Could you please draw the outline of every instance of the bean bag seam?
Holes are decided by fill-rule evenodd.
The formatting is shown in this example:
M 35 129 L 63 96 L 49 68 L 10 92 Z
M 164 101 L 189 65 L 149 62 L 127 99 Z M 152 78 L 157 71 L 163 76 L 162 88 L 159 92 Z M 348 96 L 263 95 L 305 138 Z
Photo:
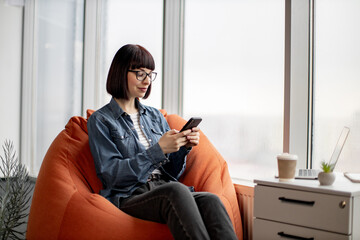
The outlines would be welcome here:
M 72 193 L 70 198 L 69 199 L 62 215 L 61 223 L 58 234 L 57 235 L 57 239 L 59 239 L 60 238 L 61 230 L 63 226 L 64 222 L 64 218 L 65 214 L 66 213 L 69 206 L 69 204 L 75 193 L 79 191 L 78 190 L 75 185 L 72 177 L 71 176 L 69 168 L 69 152 L 70 138 L 71 138 L 73 133 L 72 128 L 68 127 L 66 128 L 69 136 L 70 137 L 66 139 L 66 147 L 64 148 L 66 152 L 66 157 L 65 161 L 67 166 L 66 167 L 67 170 L 72 181 L 73 186 L 75 189 L 76 190 Z M 71 121 L 73 125 L 74 123 L 73 118 L 71 118 Z

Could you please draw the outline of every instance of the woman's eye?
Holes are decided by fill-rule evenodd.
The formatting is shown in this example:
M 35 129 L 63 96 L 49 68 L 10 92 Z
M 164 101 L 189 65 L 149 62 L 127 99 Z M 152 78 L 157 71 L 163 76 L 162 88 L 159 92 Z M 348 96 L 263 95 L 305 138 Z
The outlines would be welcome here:
M 138 72 L 138 76 L 141 77 L 145 77 L 146 75 L 146 73 L 144 72 Z

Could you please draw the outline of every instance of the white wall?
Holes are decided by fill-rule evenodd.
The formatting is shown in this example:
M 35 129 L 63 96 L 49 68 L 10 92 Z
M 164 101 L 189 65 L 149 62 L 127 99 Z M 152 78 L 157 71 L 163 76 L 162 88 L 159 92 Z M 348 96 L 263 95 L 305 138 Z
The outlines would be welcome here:
M 23 12 L 23 8 L 18 6 L 11 6 L 4 0 L 0 0 L 0 145 L 3 145 L 5 139 L 13 140 L 17 156 L 19 156 L 20 132 L 20 127 L 21 79 L 22 45 L 22 32 Z M 0 153 L 3 157 L 3 151 L 0 147 Z

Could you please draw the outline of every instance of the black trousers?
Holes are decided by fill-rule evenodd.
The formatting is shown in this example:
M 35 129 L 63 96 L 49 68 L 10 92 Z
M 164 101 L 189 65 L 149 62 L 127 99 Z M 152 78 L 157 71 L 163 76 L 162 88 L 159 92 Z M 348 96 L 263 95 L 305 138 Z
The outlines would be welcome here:
M 166 223 L 175 239 L 194 239 L 198 240 L 205 239 L 237 239 L 230 219 L 225 208 L 219 198 L 214 194 L 206 192 L 191 192 L 188 187 L 181 183 L 177 182 L 170 182 L 160 179 L 158 180 L 153 180 L 145 184 L 135 191 L 133 195 L 127 198 L 121 200 L 119 208 L 126 213 L 134 217 L 160 223 Z

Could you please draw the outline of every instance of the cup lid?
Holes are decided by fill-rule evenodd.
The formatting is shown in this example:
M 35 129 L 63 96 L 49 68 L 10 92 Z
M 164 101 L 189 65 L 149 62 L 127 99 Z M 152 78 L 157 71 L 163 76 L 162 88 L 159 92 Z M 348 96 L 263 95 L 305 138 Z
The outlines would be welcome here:
M 286 160 L 298 160 L 298 156 L 294 154 L 284 153 L 277 155 L 277 159 Z

